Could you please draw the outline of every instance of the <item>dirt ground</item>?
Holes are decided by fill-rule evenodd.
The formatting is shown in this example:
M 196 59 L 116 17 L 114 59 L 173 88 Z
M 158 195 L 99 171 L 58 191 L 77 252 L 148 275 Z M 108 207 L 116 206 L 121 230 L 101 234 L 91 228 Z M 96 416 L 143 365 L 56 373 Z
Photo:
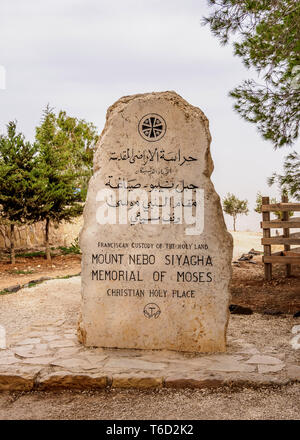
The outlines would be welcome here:
M 17 257 L 14 265 L 10 264 L 8 257 L 8 255 L 0 254 L 0 291 L 7 287 L 19 284 L 24 284 L 42 277 L 60 277 L 78 274 L 81 270 L 81 255 L 60 255 L 53 257 L 50 263 L 43 257 Z
M 82 419 L 90 420 L 94 419 L 111 420 L 149 420 L 153 419 L 168 420 L 232 420 L 236 419 L 259 420 L 281 420 L 285 419 L 296 420 L 300 419 L 299 395 L 300 385 L 294 384 L 279 389 L 275 388 L 245 389 L 234 392 L 229 389 L 203 390 L 168 390 L 164 389 L 151 391 L 131 390 L 90 391 L 80 392 L 68 391 L 53 393 L 40 392 L 4 394 L 0 394 L 0 420 L 33 419 L 77 420 Z
M 292 266 L 292 277 L 285 279 L 285 267 L 282 265 L 273 265 L 273 280 L 269 282 L 264 280 L 264 266 L 261 260 L 261 256 L 256 256 L 253 260 L 256 264 L 245 262 L 240 262 L 240 267 L 234 266 L 232 280 L 230 286 L 232 297 L 231 302 L 239 305 L 249 307 L 254 311 L 260 313 L 280 314 L 281 313 L 293 314 L 300 310 L 300 267 Z

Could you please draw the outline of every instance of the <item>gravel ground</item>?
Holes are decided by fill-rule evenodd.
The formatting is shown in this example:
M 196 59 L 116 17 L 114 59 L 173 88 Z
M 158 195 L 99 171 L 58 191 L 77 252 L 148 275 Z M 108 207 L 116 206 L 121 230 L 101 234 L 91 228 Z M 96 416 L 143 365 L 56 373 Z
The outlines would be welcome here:
M 30 288 L 24 288 L 16 293 L 0 296 L 0 324 L 6 328 L 7 335 L 9 343 L 10 335 L 21 332 L 25 334 L 28 327 L 38 322 L 49 323 L 54 323 L 60 320 L 64 320 L 66 325 L 72 325 L 76 327 L 78 319 L 80 304 L 80 289 L 81 277 L 76 276 L 68 279 L 59 279 L 47 281 Z
M 227 420 L 236 419 L 259 420 L 300 419 L 300 384 L 294 384 L 280 388 L 243 389 L 235 392 L 229 389 L 215 390 L 190 390 L 186 389 L 178 391 L 163 389 L 151 391 L 123 390 L 125 391 L 116 390 L 93 392 L 76 392 L 68 391 L 53 393 L 32 392 L 25 394 L 0 394 L 0 419 L 38 419 L 75 420 L 79 419 L 122 420 L 149 420 L 153 419 L 192 420 Z

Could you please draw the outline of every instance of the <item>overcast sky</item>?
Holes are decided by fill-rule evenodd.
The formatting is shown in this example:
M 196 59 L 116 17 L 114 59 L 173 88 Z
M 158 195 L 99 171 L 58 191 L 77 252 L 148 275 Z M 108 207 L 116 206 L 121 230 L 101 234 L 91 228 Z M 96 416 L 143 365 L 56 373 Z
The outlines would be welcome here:
M 232 109 L 233 101 L 227 95 L 231 89 L 252 75 L 233 54 L 231 46 L 221 47 L 217 39 L 212 36 L 208 27 L 201 26 L 201 18 L 208 13 L 206 0 L 25 0 L 0 0 L 0 64 L 6 69 L 6 90 L 0 90 L 0 133 L 4 132 L 8 120 L 17 119 L 19 126 L 29 140 L 33 139 L 35 126 L 40 122 L 43 107 L 48 103 L 57 110 L 64 109 L 69 114 L 94 123 L 101 133 L 105 120 L 106 108 L 122 96 L 144 92 L 174 90 L 193 105 L 200 107 L 209 119 L 212 138 L 212 152 L 215 168 L 212 179 L 221 197 L 230 192 L 249 200 L 250 214 L 239 218 L 237 227 L 241 230 L 259 228 L 260 216 L 253 212 L 256 193 L 259 189 L 266 195 L 278 195 L 277 188 L 269 188 L 265 180 L 275 171 L 281 171 L 283 158 L 289 152 L 288 148 L 275 152 L 271 144 L 262 140 L 255 127 L 243 121 Z

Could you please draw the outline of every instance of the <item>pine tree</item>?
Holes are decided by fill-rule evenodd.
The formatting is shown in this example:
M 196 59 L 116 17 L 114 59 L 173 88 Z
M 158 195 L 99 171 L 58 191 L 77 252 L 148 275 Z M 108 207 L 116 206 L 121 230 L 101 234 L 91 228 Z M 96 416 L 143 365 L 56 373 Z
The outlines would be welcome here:
M 1 207 L 0 214 L 1 218 L 10 223 L 10 255 L 11 263 L 15 264 L 15 254 L 14 231 L 15 225 L 34 221 L 37 215 L 39 204 L 37 193 L 38 184 L 35 177 L 36 157 L 36 147 L 25 141 L 23 133 L 17 133 L 17 123 L 12 121 L 7 124 L 7 135 L 0 135 L 0 203 Z
M 69 221 L 81 214 L 83 210 L 84 193 L 83 187 L 91 173 L 92 155 L 90 151 L 85 153 L 86 144 L 91 146 L 96 139 L 96 135 L 92 131 L 91 126 L 84 126 L 84 122 L 67 116 L 65 112 L 60 112 L 57 118 L 54 112 L 48 105 L 44 112 L 43 118 L 40 126 L 36 128 L 36 145 L 38 153 L 38 165 L 36 171 L 39 183 L 39 197 L 40 205 L 39 220 L 45 221 L 45 238 L 46 256 L 47 260 L 51 260 L 49 241 L 49 232 L 50 222 L 54 222 L 57 224 L 64 220 Z M 91 140 L 92 134 L 94 134 L 93 140 Z
M 223 209 L 225 213 L 233 217 L 233 223 L 234 231 L 236 231 L 236 221 L 237 217 L 239 214 L 243 214 L 247 215 L 249 211 L 248 208 L 248 201 L 246 200 L 241 200 L 237 198 L 234 194 L 229 193 L 223 201 Z
M 79 189 L 82 201 L 85 201 L 87 190 L 89 180 L 92 174 L 93 162 L 93 156 L 96 144 L 98 140 L 97 128 L 91 123 L 86 122 L 84 119 L 78 119 L 67 115 L 65 111 L 60 111 L 57 117 L 57 125 L 60 132 L 61 140 L 70 152 L 70 158 L 69 167 L 78 173 L 78 189 Z
M 256 205 L 254 209 L 254 211 L 260 214 L 261 214 L 262 200 L 262 196 L 261 192 L 258 192 L 256 196 Z M 283 218 L 283 212 L 281 211 L 274 211 L 274 215 L 278 218 L 276 219 L 282 220 Z M 275 204 L 280 203 L 275 197 L 270 198 L 270 204 Z M 289 213 L 289 217 L 292 217 L 294 213 L 291 210 Z M 288 194 L 284 191 L 282 191 L 282 195 L 286 195 Z
M 281 189 L 285 190 L 286 194 L 300 202 L 300 154 L 295 151 L 288 155 L 285 159 L 283 169 L 284 167 L 284 174 L 273 173 L 273 174 L 268 180 L 269 185 L 272 185 L 276 182 Z
M 256 69 L 263 81 L 260 85 L 253 79 L 248 79 L 229 93 L 235 100 L 235 110 L 248 122 L 255 123 L 258 130 L 264 138 L 271 141 L 275 148 L 293 144 L 298 136 L 299 132 L 300 84 L 300 26 L 300 3 L 295 0 L 207 0 L 213 11 L 209 17 L 204 18 L 204 24 L 208 24 L 212 32 L 220 41 L 224 45 L 228 43 L 231 37 L 236 39 L 233 43 L 234 54 L 241 58 L 246 67 Z

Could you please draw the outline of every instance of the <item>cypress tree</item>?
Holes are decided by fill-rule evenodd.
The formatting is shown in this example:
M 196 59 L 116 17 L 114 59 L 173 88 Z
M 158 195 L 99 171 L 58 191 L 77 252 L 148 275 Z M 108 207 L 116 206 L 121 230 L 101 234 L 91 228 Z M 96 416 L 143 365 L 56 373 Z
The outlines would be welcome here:
M 7 124 L 7 135 L 0 135 L 0 215 L 2 219 L 10 224 L 10 259 L 12 264 L 15 264 L 15 250 L 14 233 L 15 225 L 34 221 L 38 214 L 39 208 L 38 196 L 37 192 L 38 184 L 35 175 L 37 158 L 35 145 L 31 145 L 30 142 L 26 142 L 23 134 L 17 132 L 17 124 L 14 120 Z
M 44 112 L 41 124 L 36 130 L 36 146 L 38 153 L 38 165 L 36 170 L 36 174 L 39 182 L 39 200 L 40 204 L 39 215 L 39 220 L 45 221 L 45 236 L 46 256 L 47 260 L 51 260 L 49 241 L 49 228 L 51 222 L 59 223 L 64 220 L 69 221 L 82 214 L 84 200 L 82 190 L 84 173 L 89 177 L 91 173 L 92 153 L 85 152 L 86 142 L 86 138 L 89 137 L 90 145 L 94 145 L 97 137 L 93 131 L 93 141 L 90 139 L 91 133 L 88 129 L 89 125 L 84 126 L 84 121 L 78 121 L 74 118 L 69 118 L 64 112 L 60 112 L 58 118 L 48 105 Z M 82 160 L 86 153 L 86 165 Z

